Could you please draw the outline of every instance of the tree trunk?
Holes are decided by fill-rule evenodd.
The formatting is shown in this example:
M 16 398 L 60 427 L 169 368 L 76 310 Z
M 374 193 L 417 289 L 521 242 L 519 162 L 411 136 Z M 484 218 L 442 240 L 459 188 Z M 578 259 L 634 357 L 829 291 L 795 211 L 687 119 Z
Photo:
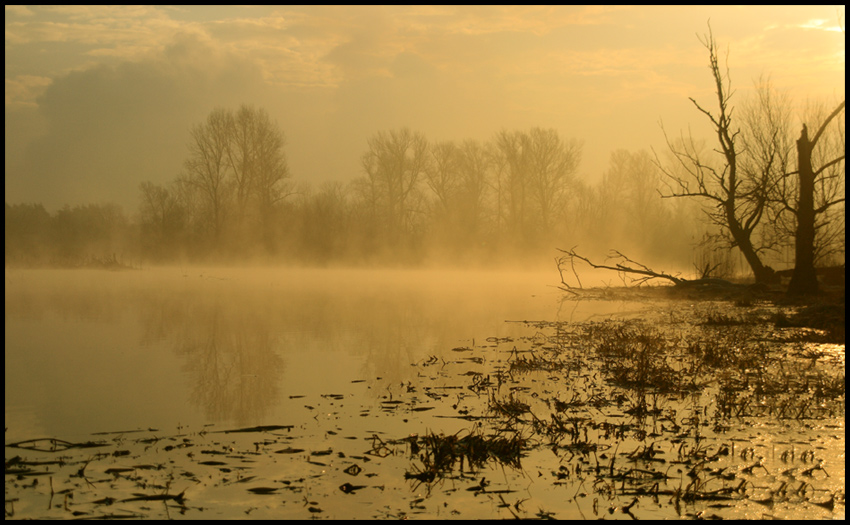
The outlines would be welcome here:
M 796 212 L 797 226 L 795 245 L 795 266 L 789 286 L 788 293 L 794 295 L 817 294 L 819 289 L 814 263 L 815 220 L 814 203 L 814 174 L 812 166 L 812 153 L 813 145 L 809 139 L 806 125 L 804 123 L 800 138 L 797 142 L 799 181 L 799 199 Z
M 744 242 L 740 242 L 738 246 L 752 270 L 754 275 L 755 282 L 759 284 L 769 285 L 778 283 L 779 279 L 774 269 L 762 262 L 756 253 L 747 236 Z
M 741 252 L 753 272 L 755 282 L 759 284 L 774 284 L 778 282 L 778 277 L 773 269 L 769 266 L 764 264 L 761 260 L 753 245 L 749 234 L 741 227 L 734 214 L 727 214 L 729 231 L 733 238 L 735 244 Z M 727 207 L 733 209 L 734 204 L 734 200 L 730 199 L 732 205 Z

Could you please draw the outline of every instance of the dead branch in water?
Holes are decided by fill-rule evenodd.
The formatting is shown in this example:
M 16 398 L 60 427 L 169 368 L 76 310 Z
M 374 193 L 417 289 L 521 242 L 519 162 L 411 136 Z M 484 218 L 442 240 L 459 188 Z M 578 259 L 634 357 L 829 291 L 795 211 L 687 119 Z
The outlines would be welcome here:
M 596 264 L 586 257 L 579 255 L 574 248 L 568 250 L 557 249 L 565 255 L 555 258 L 561 279 L 561 289 L 574 294 L 576 289 L 583 289 L 575 267 L 575 260 L 577 259 L 584 262 L 595 269 L 603 269 L 617 272 L 625 284 L 635 285 L 639 286 L 654 279 L 665 279 L 676 285 L 688 283 L 693 281 L 661 272 L 657 272 L 646 266 L 631 259 L 617 250 L 612 250 L 606 261 L 613 261 L 613 264 Z M 577 287 L 569 284 L 564 277 L 565 268 L 568 263 L 578 283 Z M 630 283 L 625 283 L 628 277 Z
M 573 294 L 578 294 L 577 290 L 583 289 L 575 264 L 576 259 L 585 263 L 594 269 L 603 269 L 617 272 L 625 286 L 639 286 L 655 279 L 660 279 L 669 281 L 678 287 L 692 286 L 707 289 L 762 289 L 764 285 L 749 285 L 733 283 L 723 279 L 709 277 L 711 272 L 716 268 L 707 265 L 702 271 L 702 277 L 695 279 L 688 279 L 653 270 L 647 266 L 631 259 L 617 250 L 612 250 L 605 261 L 614 261 L 609 264 L 596 264 L 588 258 L 577 253 L 574 248 L 569 250 L 558 249 L 563 255 L 555 259 L 561 279 L 560 289 Z M 578 283 L 577 287 L 569 284 L 564 277 L 565 268 L 568 263 Z

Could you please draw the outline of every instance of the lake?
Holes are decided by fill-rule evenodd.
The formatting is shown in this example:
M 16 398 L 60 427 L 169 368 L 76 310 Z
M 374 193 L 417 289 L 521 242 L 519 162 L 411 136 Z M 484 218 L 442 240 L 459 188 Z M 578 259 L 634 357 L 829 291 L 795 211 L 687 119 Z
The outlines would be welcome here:
M 558 272 L 339 269 L 197 268 L 186 267 L 120 271 L 74 270 L 6 270 L 6 518 L 430 518 L 745 517 L 844 516 L 844 345 L 807 343 L 815 333 L 773 326 L 783 307 L 759 301 L 683 301 L 650 294 L 580 300 L 557 289 Z
M 314 400 L 356 380 L 366 381 L 376 392 L 385 384 L 402 384 L 416 375 L 410 365 L 431 355 L 442 356 L 455 347 L 516 333 L 517 327 L 504 321 L 553 319 L 599 313 L 583 308 L 560 311 L 562 294 L 554 287 L 558 273 L 481 271 L 269 269 L 171 269 L 117 272 L 78 270 L 27 270 L 6 272 L 5 312 L 6 440 L 14 440 L 40 436 L 59 436 L 71 440 L 92 432 L 142 428 L 173 428 L 208 424 L 251 426 L 298 420 L 288 401 L 292 395 Z

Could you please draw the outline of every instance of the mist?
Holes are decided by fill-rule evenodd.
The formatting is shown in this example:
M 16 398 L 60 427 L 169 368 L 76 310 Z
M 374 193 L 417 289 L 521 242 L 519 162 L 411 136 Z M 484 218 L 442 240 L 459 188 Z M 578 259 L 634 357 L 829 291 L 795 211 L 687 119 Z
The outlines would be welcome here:
M 5 409 L 6 519 L 202 519 L 446 519 L 730 518 L 843 519 L 845 443 L 845 32 L 843 6 L 71 6 L 5 6 Z
M 711 18 L 717 38 L 727 46 L 738 105 L 756 97 L 755 78 L 769 74 L 774 85 L 793 94 L 791 111 L 800 111 L 808 99 L 829 103 L 844 96 L 843 12 L 829 7 L 657 7 L 472 8 L 432 7 L 177 8 L 17 7 L 6 7 L 6 264 L 74 266 L 110 261 L 129 266 L 182 263 L 349 265 L 548 265 L 559 247 L 604 257 L 613 248 L 650 263 L 686 271 L 717 248 L 703 242 L 717 233 L 705 220 L 699 203 L 660 198 L 666 187 L 658 166 L 670 165 L 664 134 L 687 134 L 711 147 L 712 127 L 688 100 L 711 101 L 713 87 L 699 37 Z M 247 110 L 274 136 L 274 167 L 252 177 L 234 163 L 215 174 L 217 187 L 199 171 L 199 130 L 211 133 L 213 115 L 232 120 Z M 387 163 L 394 147 L 412 165 L 391 176 Z M 531 151 L 545 151 L 544 166 L 532 166 Z M 790 258 L 779 251 L 773 264 L 786 268 Z M 235 131 L 227 139 L 230 152 L 239 139 Z

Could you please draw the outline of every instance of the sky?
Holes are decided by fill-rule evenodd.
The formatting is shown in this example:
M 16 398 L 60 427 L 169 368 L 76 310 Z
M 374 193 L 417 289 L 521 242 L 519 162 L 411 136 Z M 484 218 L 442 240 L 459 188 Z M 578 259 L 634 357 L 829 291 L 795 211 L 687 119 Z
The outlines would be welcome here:
M 138 207 L 140 182 L 169 183 L 181 173 L 191 130 L 215 108 L 235 109 L 243 103 L 266 109 L 287 137 L 286 153 L 294 181 L 317 187 L 326 181 L 348 181 L 363 175 L 360 159 L 367 148 L 367 139 L 378 132 L 407 126 L 433 140 L 490 140 L 498 131 L 555 128 L 564 139 L 577 138 L 585 144 L 578 176 L 592 183 L 605 171 L 612 150 L 664 149 L 662 126 L 673 135 L 689 128 L 696 137 L 711 136 L 707 120 L 691 105 L 690 96 L 706 107 L 716 104 L 706 50 L 699 39 L 711 29 L 727 61 L 737 103 L 745 99 L 759 76 L 769 76 L 774 86 L 789 93 L 801 113 L 807 101 L 821 100 L 832 107 L 845 97 L 844 7 L 840 6 L 307 6 L 5 6 L 5 202 L 42 204 L 51 212 L 66 204 L 116 203 L 132 214 Z

